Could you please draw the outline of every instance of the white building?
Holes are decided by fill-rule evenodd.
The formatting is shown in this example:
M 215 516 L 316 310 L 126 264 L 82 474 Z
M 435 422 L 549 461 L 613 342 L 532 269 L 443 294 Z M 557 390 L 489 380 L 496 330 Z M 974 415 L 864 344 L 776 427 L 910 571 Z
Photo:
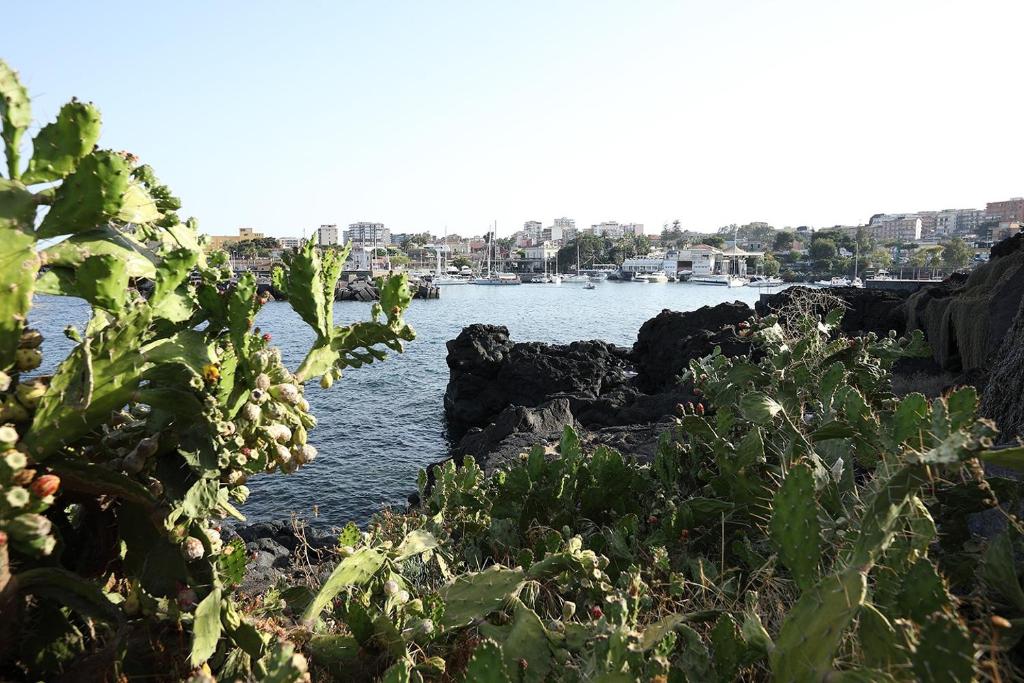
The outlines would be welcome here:
M 546 241 L 538 245 L 525 248 L 524 251 L 525 259 L 540 262 L 553 259 L 558 254 L 558 246 L 548 241 Z
M 644 234 L 644 225 L 636 223 L 628 223 L 621 226 L 621 227 L 624 234 L 628 234 L 636 236 L 640 236 Z
M 304 241 L 302 238 L 294 237 L 278 237 L 277 240 L 280 246 L 287 249 L 297 248 L 301 246 Z
M 343 234 L 343 239 L 345 243 L 352 242 L 385 245 L 390 244 L 390 231 L 382 223 L 362 222 L 358 222 L 349 225 L 347 230 Z
M 339 245 L 339 240 L 338 230 L 336 224 L 326 224 L 320 226 L 317 231 L 317 244 L 322 246 Z
M 601 223 L 591 225 L 590 231 L 593 235 L 602 236 L 614 239 L 622 237 L 624 233 L 623 228 L 617 221 L 606 221 Z

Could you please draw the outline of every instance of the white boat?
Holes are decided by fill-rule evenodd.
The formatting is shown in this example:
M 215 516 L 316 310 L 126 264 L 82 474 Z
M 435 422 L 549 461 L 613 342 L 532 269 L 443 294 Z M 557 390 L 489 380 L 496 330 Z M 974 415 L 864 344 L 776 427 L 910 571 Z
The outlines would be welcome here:
M 648 281 L 654 283 L 664 283 L 668 282 L 668 278 L 666 274 L 662 271 L 652 273 L 648 274 Z
M 833 277 L 829 280 L 821 280 L 816 282 L 816 284 L 826 287 L 846 287 L 851 286 L 851 281 L 845 277 Z
M 590 281 L 589 277 L 580 273 L 580 260 L 579 247 L 577 244 L 577 263 L 576 274 L 572 275 L 565 275 L 563 278 L 563 282 L 570 284 L 576 284 L 585 283 Z
M 588 276 L 588 280 L 593 283 L 600 282 L 604 281 L 607 278 L 606 274 L 595 274 Z
M 854 277 L 854 278 L 851 282 L 850 286 L 857 288 L 864 288 L 864 284 L 862 280 L 858 277 Z
M 442 275 L 440 276 L 436 276 L 432 278 L 432 283 L 436 286 L 444 286 L 465 285 L 470 283 L 470 279 L 457 276 L 447 275 Z
M 784 284 L 784 282 L 781 278 L 773 276 L 755 276 L 747 284 L 747 286 L 763 288 L 778 286 Z
M 583 289 L 592 290 L 592 289 L 596 289 L 596 285 L 592 282 L 588 281 L 584 286 Z
M 646 273 L 635 273 L 630 281 L 634 282 L 647 283 L 651 281 L 650 276 Z
M 714 275 L 692 276 L 688 282 L 705 285 L 712 285 L 732 287 L 740 287 L 745 285 L 750 281 L 746 278 L 732 275 L 722 274 L 712 274 Z

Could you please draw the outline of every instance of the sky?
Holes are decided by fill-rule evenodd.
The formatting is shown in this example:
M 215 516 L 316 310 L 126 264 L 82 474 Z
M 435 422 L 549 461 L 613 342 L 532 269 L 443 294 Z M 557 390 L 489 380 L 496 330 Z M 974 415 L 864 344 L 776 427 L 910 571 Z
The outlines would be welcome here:
M 863 224 L 873 213 L 984 207 L 985 202 L 1024 195 L 1023 1 L 1017 0 L 830 0 L 688 1 L 624 0 L 293 2 L 142 3 L 53 0 L 8 6 L 0 57 L 18 70 L 32 97 L 37 130 L 72 96 L 97 103 L 103 114 L 102 147 L 130 150 L 155 169 L 209 234 L 233 234 L 243 225 L 276 236 L 310 235 L 322 223 L 383 222 L 394 232 L 481 234 L 496 220 L 499 235 L 508 235 L 527 221 L 572 216 L 580 227 L 607 220 L 644 223 L 649 233 L 678 218 L 687 229 L 712 230 L 727 224 L 763 220 L 777 226 Z

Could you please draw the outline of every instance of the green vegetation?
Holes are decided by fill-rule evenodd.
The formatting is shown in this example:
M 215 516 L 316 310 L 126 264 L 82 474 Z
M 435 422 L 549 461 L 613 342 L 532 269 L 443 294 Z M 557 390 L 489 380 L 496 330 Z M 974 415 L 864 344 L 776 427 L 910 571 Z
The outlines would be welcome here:
M 403 277 L 388 278 L 369 322 L 335 326 L 332 293 L 347 254 L 308 246 L 288 255 L 274 282 L 317 338 L 302 364 L 292 372 L 252 322 L 260 306 L 251 277 L 231 283 L 222 254 L 204 258 L 193 221 L 179 222 L 177 198 L 130 155 L 96 149 L 99 115 L 90 105 L 72 102 L 37 135 L 27 167 L 21 163 L 19 140 L 30 120 L 28 99 L 13 73 L 0 62 L 0 107 L 9 173 L 0 182 L 0 407 L 0 676 L 12 679 L 157 679 L 299 681 L 317 679 L 427 681 L 949 681 L 1020 678 L 1017 644 L 1024 631 L 1024 593 L 1015 559 L 1023 550 L 1017 481 L 984 475 L 983 462 L 1024 470 L 1024 447 L 991 450 L 994 427 L 976 416 L 976 392 L 967 387 L 930 402 L 919 394 L 894 397 L 889 370 L 897 359 L 925 352 L 921 337 L 848 338 L 839 333 L 840 309 L 821 319 L 803 299 L 783 315 L 744 322 L 737 333 L 752 341 L 750 354 L 729 359 L 716 352 L 691 364 L 687 377 L 703 400 L 684 407 L 651 464 L 602 448 L 584 454 L 577 434 L 567 428 L 555 453 L 536 448 L 512 466 L 487 477 L 471 457 L 420 474 L 420 507 L 378 516 L 364 533 L 350 523 L 339 535 L 336 566 L 322 585 L 279 585 L 254 605 L 233 595 L 245 572 L 244 546 L 223 541 L 217 524 L 248 496 L 245 479 L 256 472 L 289 472 L 316 456 L 305 436 L 316 424 L 303 397 L 303 383 L 317 378 L 327 388 L 348 368 L 379 360 L 414 335 L 401 317 L 410 299 Z M 80 297 L 94 312 L 86 329 L 66 332 L 75 345 L 50 376 L 39 376 L 41 336 L 27 326 L 35 293 Z M 967 515 L 984 510 L 1003 515 L 1007 530 L 987 543 L 970 536 Z
M 29 100 L 15 73 L 0 61 L 0 104 L 8 172 L 0 187 L 0 483 L 0 678 L 51 679 L 73 664 L 80 680 L 160 675 L 176 681 L 207 661 L 223 670 L 242 668 L 265 680 L 299 680 L 306 667 L 291 644 L 280 642 L 243 615 L 231 592 L 244 576 L 245 547 L 221 540 L 219 519 L 242 516 L 234 506 L 247 498 L 246 478 L 257 473 L 290 472 L 317 456 L 306 435 L 316 424 L 303 395 L 302 382 L 318 377 L 328 386 L 343 370 L 384 358 L 382 346 L 396 350 L 414 334 L 401 317 L 410 300 L 404 277 L 387 280 L 371 321 L 345 326 L 333 325 L 333 292 L 345 256 L 308 247 L 290 255 L 276 278 L 299 314 L 316 332 L 316 344 L 294 374 L 282 365 L 280 353 L 251 324 L 262 303 L 251 275 L 232 283 L 224 252 L 205 258 L 192 220 L 182 223 L 175 213 L 181 202 L 130 154 L 94 148 L 99 136 L 99 112 L 90 104 L 71 101 L 36 135 L 27 165 L 21 163 L 21 139 L 31 120 Z M 74 347 L 50 375 L 40 375 L 42 335 L 27 326 L 35 294 L 80 297 L 92 306 L 92 316 L 85 330 L 65 330 Z

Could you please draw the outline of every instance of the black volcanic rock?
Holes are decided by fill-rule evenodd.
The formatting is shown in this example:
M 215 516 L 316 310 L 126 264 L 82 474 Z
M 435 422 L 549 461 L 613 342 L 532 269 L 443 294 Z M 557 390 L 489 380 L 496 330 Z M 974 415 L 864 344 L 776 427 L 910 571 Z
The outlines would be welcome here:
M 847 307 L 840 327 L 845 334 L 859 335 L 873 332 L 879 336 L 886 336 L 891 329 L 903 336 L 906 329 L 905 315 L 900 309 L 907 299 L 907 294 L 888 290 L 848 287 L 833 287 L 828 289 L 827 293 L 842 300 Z M 796 286 L 768 295 L 763 295 L 755 306 L 757 313 L 762 316 L 774 314 L 792 301 L 794 297 L 822 291 L 818 289 Z M 818 312 L 824 316 L 823 309 Z
M 649 393 L 664 389 L 677 383 L 677 379 L 688 367 L 691 360 L 702 357 L 712 352 L 716 345 L 721 345 L 724 355 L 737 355 L 745 352 L 749 345 L 735 334 L 735 325 L 750 318 L 754 312 L 742 302 L 721 303 L 713 307 L 707 306 L 688 312 L 664 310 L 657 316 L 645 322 L 639 331 L 632 353 L 637 372 L 636 382 L 638 389 Z
M 444 400 L 450 435 L 458 439 L 469 428 L 486 426 L 508 406 L 537 406 L 556 396 L 595 397 L 624 384 L 628 357 L 627 351 L 601 341 L 582 341 L 564 345 L 554 345 L 532 342 L 514 344 L 509 341 L 507 327 L 474 324 L 465 328 L 456 339 L 447 342 L 450 377 Z

